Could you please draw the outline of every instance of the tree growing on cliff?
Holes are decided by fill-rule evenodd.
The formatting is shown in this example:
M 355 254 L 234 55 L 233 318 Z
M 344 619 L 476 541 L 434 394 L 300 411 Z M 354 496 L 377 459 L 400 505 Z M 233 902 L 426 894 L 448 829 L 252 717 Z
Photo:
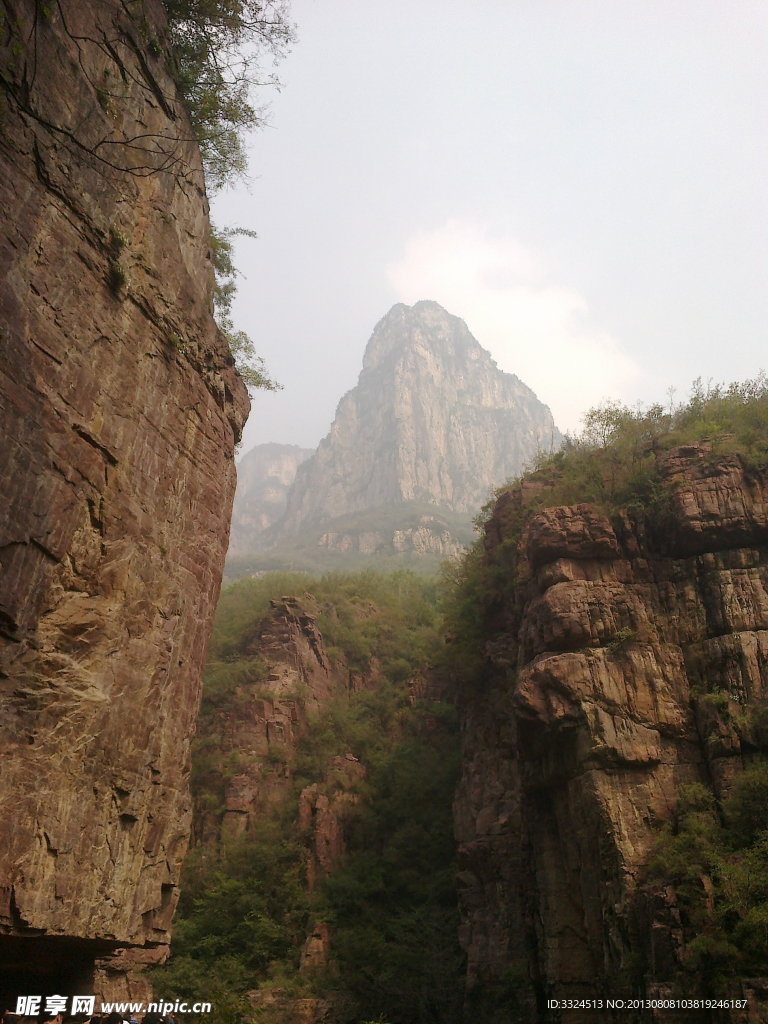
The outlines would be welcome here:
M 278 87 L 279 81 L 268 65 L 274 66 L 295 39 L 295 28 L 289 21 L 289 0 L 164 0 L 169 32 L 169 69 L 184 101 L 204 159 L 207 187 L 213 191 L 245 173 L 247 161 L 243 143 L 245 134 L 264 124 L 265 107 L 254 102 L 254 88 L 267 85 Z
M 672 886 L 685 932 L 686 957 L 679 970 L 684 992 L 693 992 L 698 983 L 703 995 L 721 995 L 728 992 L 734 977 L 760 975 L 768 959 L 768 765 L 765 754 L 756 754 L 734 783 L 731 791 L 719 807 L 713 793 L 701 784 L 690 785 L 681 789 L 675 821 L 660 830 L 648 866 L 647 890 Z
M 267 85 L 280 87 L 274 70 L 266 71 L 265 64 L 275 65 L 295 38 L 294 26 L 289 22 L 289 0 L 163 0 L 167 16 L 170 54 L 169 68 L 184 101 L 203 157 L 208 192 L 213 192 L 246 173 L 247 162 L 244 144 L 245 134 L 265 124 L 265 106 L 254 103 L 254 88 Z M 215 276 L 214 303 L 217 323 L 226 338 L 240 376 L 249 389 L 278 390 L 281 386 L 271 378 L 249 335 L 233 325 L 231 310 L 238 273 L 234 263 L 232 239 L 236 234 L 256 238 L 255 232 L 240 228 L 217 229 L 211 225 L 211 247 Z
M 210 239 L 215 278 L 213 298 L 216 322 L 226 338 L 238 372 L 248 388 L 275 391 L 283 387 L 271 378 L 266 368 L 263 358 L 257 355 L 253 341 L 245 332 L 234 327 L 231 312 L 232 302 L 237 289 L 236 280 L 239 273 L 234 263 L 232 237 L 238 235 L 255 238 L 257 233 L 243 228 L 230 228 L 218 229 L 211 223 Z

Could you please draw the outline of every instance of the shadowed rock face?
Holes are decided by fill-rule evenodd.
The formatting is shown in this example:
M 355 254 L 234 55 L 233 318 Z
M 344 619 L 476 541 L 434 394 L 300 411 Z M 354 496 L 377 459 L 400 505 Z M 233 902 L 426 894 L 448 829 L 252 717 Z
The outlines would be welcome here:
M 412 501 L 426 502 L 471 515 L 482 506 L 493 489 L 520 472 L 523 465 L 539 449 L 559 444 L 560 438 L 550 412 L 516 376 L 500 371 L 490 356 L 471 335 L 464 322 L 429 300 L 410 307 L 398 303 L 378 324 L 368 344 L 358 385 L 341 399 L 331 431 L 311 458 L 301 465 L 289 497 L 287 514 L 275 533 L 280 540 L 294 535 L 302 527 L 368 509 Z
M 0 62 L 5 82 L 0 139 L 0 433 L 0 700 L 2 704 L 0 822 L 0 975 L 24 980 L 21 991 L 70 991 L 65 986 L 93 984 L 93 957 L 103 957 L 96 983 L 103 993 L 131 965 L 129 952 L 109 957 L 117 947 L 136 948 L 135 961 L 161 959 L 170 936 L 179 872 L 190 830 L 189 747 L 199 702 L 201 673 L 221 578 L 235 478 L 233 450 L 248 411 L 248 397 L 212 317 L 208 215 L 200 159 L 154 38 L 162 38 L 162 7 L 148 1 L 142 28 L 117 4 L 93 0 L 54 7 L 44 18 L 33 3 L 18 0 L 4 24 Z M 134 135 L 150 141 L 145 152 L 125 144 Z
M 665 456 L 660 470 L 674 485 L 671 513 L 663 530 L 647 531 L 624 516 L 613 523 L 589 505 L 549 509 L 533 517 L 517 552 L 515 600 L 496 610 L 488 631 L 486 680 L 463 700 L 464 770 L 455 807 L 460 852 L 463 943 L 469 955 L 470 984 L 499 977 L 511 966 L 533 981 L 539 1004 L 532 995 L 525 1019 L 547 1019 L 545 999 L 614 993 L 632 955 L 648 954 L 647 992 L 663 992 L 684 958 L 683 935 L 671 888 L 637 911 L 636 888 L 659 825 L 672 817 L 680 785 L 695 781 L 707 782 L 719 797 L 726 796 L 744 761 L 760 744 L 743 715 L 744 705 L 762 705 L 768 698 L 768 479 L 745 470 L 738 456 L 713 456 L 704 445 L 677 449 Z M 486 530 L 486 552 L 491 561 L 507 530 L 507 517 L 524 496 L 509 492 L 501 497 Z M 725 690 L 742 712 L 728 724 L 699 693 Z M 611 1020 L 591 1010 L 569 1014 L 568 1020 Z

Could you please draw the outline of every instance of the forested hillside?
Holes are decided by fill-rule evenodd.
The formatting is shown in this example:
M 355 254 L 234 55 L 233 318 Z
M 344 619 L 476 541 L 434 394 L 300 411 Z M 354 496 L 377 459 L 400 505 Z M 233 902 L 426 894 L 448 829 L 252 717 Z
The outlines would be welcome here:
M 460 768 L 457 715 L 449 696 L 425 675 L 443 647 L 436 583 L 405 572 L 386 576 L 370 573 L 312 578 L 281 573 L 239 583 L 224 592 L 218 609 L 193 760 L 196 843 L 187 857 L 171 961 L 154 977 L 156 991 L 180 996 L 212 992 L 222 1020 L 237 1020 L 246 1008 L 264 1020 L 296 1020 L 302 1011 L 319 1017 L 330 1009 L 337 1020 L 459 1021 L 463 997 L 464 958 L 459 946 L 455 884 L 456 862 L 451 806 Z M 312 608 L 328 673 L 308 686 L 299 680 L 280 692 L 281 706 L 293 705 L 295 735 L 289 741 L 271 740 L 259 755 L 248 754 L 245 741 L 228 742 L 228 728 L 251 702 L 275 699 L 274 652 L 258 625 L 284 608 L 283 594 L 297 595 L 300 608 Z M 260 762 L 258 787 L 280 791 L 270 805 L 250 814 L 247 830 L 235 834 L 225 820 L 233 780 L 242 779 L 253 761 Z M 321 817 L 324 795 L 334 815 L 325 822 L 332 835 L 314 839 L 301 819 L 310 798 Z

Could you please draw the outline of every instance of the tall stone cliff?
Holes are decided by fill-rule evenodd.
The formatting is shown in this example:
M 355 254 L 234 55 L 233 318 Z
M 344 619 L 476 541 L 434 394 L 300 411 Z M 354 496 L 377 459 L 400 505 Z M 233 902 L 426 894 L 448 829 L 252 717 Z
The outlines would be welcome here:
M 238 465 L 238 482 L 233 509 L 229 552 L 234 555 L 243 554 L 258 550 L 264 543 L 264 531 L 281 519 L 286 510 L 290 488 L 294 481 L 299 465 L 313 454 L 313 450 L 287 444 L 265 443 L 254 447 L 243 456 Z
M 341 399 L 330 434 L 321 442 L 314 456 L 300 466 L 288 500 L 286 516 L 276 529 L 276 538 L 285 539 L 310 526 L 374 508 L 412 501 L 440 506 L 471 518 L 497 487 L 516 474 L 538 449 L 559 445 L 560 437 L 548 408 L 516 376 L 500 371 L 491 357 L 471 335 L 464 322 L 429 300 L 410 307 L 398 303 L 377 325 L 367 347 L 358 385 Z
M 97 0 L 41 5 L 28 0 L 7 0 L 0 28 L 0 207 L 0 494 L 0 701 L 2 705 L 2 779 L 0 805 L 0 993 L 96 991 L 127 996 L 127 968 L 162 959 L 167 950 L 181 864 L 190 832 L 189 751 L 200 694 L 201 672 L 219 590 L 235 482 L 233 451 L 248 411 L 247 394 L 212 316 L 208 211 L 199 152 L 165 66 L 163 7 L 147 0 L 134 18 L 128 5 Z
M 515 976 L 521 996 L 515 1020 L 564 1021 L 653 1020 L 762 1021 L 768 1019 L 768 979 L 742 978 L 733 994 L 746 1002 L 745 1009 L 680 1014 L 674 1012 L 549 1008 L 549 1000 L 625 996 L 664 997 L 686 963 L 692 934 L 681 914 L 674 885 L 643 886 L 649 856 L 664 824 L 673 820 L 681 785 L 698 781 L 725 800 L 745 766 L 768 741 L 753 712 L 768 705 L 768 480 L 733 454 L 715 455 L 706 442 L 659 455 L 660 478 L 669 486 L 671 509 L 661 528 L 622 513 L 614 522 L 590 505 L 550 508 L 531 517 L 510 563 L 499 557 L 500 547 L 525 511 L 526 493 L 510 491 L 501 496 L 485 531 L 485 563 L 501 572 L 509 588 L 486 605 L 485 670 L 463 697 L 464 769 L 455 807 L 464 944 L 469 956 L 470 992 Z

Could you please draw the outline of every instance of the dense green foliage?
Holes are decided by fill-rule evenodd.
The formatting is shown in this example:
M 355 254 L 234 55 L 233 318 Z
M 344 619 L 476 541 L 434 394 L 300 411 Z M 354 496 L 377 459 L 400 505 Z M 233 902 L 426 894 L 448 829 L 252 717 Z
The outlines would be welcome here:
M 768 469 L 768 380 L 763 372 L 756 379 L 724 386 L 703 386 L 700 379 L 694 382 L 689 401 L 666 410 L 659 405 L 634 410 L 619 403 L 607 403 L 586 413 L 582 434 L 567 438 L 558 452 L 541 453 L 523 477 L 501 488 L 480 514 L 476 523 L 481 528 L 490 519 L 499 495 L 510 490 L 513 499 L 505 509 L 505 538 L 490 561 L 484 557 L 483 540 L 479 539 L 460 566 L 449 566 L 445 573 L 453 594 L 446 608 L 446 627 L 453 640 L 450 652 L 451 664 L 469 683 L 478 676 L 492 608 L 502 603 L 513 609 L 519 569 L 517 553 L 528 520 L 543 508 L 560 505 L 588 503 L 605 510 L 611 518 L 623 509 L 633 518 L 642 517 L 648 525 L 659 524 L 661 533 L 670 502 L 670 485 L 662 480 L 658 465 L 659 456 L 672 447 L 709 439 L 713 459 L 725 452 L 736 452 L 748 468 Z
M 296 950 L 304 939 L 312 908 L 302 867 L 302 848 L 285 823 L 279 820 L 262 823 L 247 843 L 231 844 L 223 851 L 200 848 L 191 850 L 184 864 L 181 899 L 174 921 L 173 953 L 168 966 L 153 973 L 153 984 L 158 997 L 209 998 L 214 1004 L 218 1024 L 241 1021 L 249 1006 L 244 995 L 269 974 L 271 967 L 284 968 L 285 961 L 292 975 L 297 965 Z
M 274 74 L 265 70 L 265 63 L 273 63 L 283 55 L 294 38 L 294 29 L 288 20 L 288 0 L 164 0 L 169 29 L 170 69 L 186 105 L 204 160 L 208 188 L 214 191 L 246 171 L 244 134 L 263 124 L 263 109 L 253 104 L 253 87 L 278 84 Z
M 768 761 L 757 759 L 737 778 L 730 794 L 719 808 L 710 790 L 698 783 L 681 790 L 674 827 L 665 827 L 658 840 L 648 868 L 649 884 L 673 885 L 686 934 L 686 958 L 680 970 L 681 990 L 688 994 L 701 990 L 702 995 L 723 995 L 729 991 L 729 982 L 733 977 L 762 975 L 768 962 Z
M 374 758 L 369 777 L 369 799 L 350 831 L 348 864 L 344 870 L 330 877 L 326 888 L 327 916 L 333 926 L 341 979 L 355 997 L 354 1010 L 365 1019 L 384 1018 L 393 1022 L 448 1022 L 460 1020 L 463 991 L 464 958 L 458 945 L 459 916 L 456 904 L 455 877 L 456 868 L 451 805 L 459 771 L 459 756 L 453 709 L 443 708 L 442 730 L 419 736 L 425 715 L 411 712 L 401 719 L 402 740 Z
M 560 452 L 539 456 L 530 477 L 544 485 L 533 503 L 538 506 L 590 502 L 612 512 L 620 508 L 640 507 L 646 509 L 663 500 L 657 466 L 657 456 L 669 448 L 709 438 L 715 452 L 738 451 L 750 464 L 763 468 L 768 466 L 768 381 L 762 373 L 754 380 L 723 386 L 703 386 L 700 379 L 694 382 L 689 401 L 666 410 L 659 405 L 634 410 L 618 403 L 607 403 L 588 412 L 584 419 L 584 431 L 576 438 L 567 438 Z
M 375 685 L 357 692 L 338 692 L 310 721 L 293 760 L 291 797 L 246 838 L 229 844 L 206 842 L 192 850 L 185 864 L 171 963 L 155 976 L 156 991 L 172 995 L 211 993 L 222 1021 L 237 1021 L 245 1008 L 244 993 L 262 986 L 295 996 L 344 992 L 344 1012 L 350 1021 L 384 1019 L 396 1024 L 440 1024 L 458 1019 L 463 993 L 463 958 L 457 942 L 456 870 L 451 807 L 459 770 L 458 724 L 452 704 L 414 700 L 408 684 L 412 676 L 432 663 L 442 643 L 437 583 L 404 571 L 384 576 L 371 571 L 359 574 L 335 574 L 316 580 L 302 574 L 272 574 L 238 583 L 222 592 L 205 678 L 204 700 L 193 759 L 193 788 L 198 814 L 222 806 L 223 783 L 238 768 L 221 753 L 217 730 L 242 681 L 265 682 L 263 662 L 245 651 L 256 626 L 268 609 L 269 600 L 284 594 L 311 594 L 319 610 L 318 623 L 332 661 L 354 671 L 378 673 Z M 305 786 L 324 781 L 330 758 L 352 752 L 367 771 L 351 788 L 359 799 L 345 819 L 347 853 L 340 869 L 307 893 L 306 848 L 296 830 L 298 795 Z M 325 921 L 332 930 L 334 960 L 327 970 L 298 973 L 299 950 L 313 921 Z

